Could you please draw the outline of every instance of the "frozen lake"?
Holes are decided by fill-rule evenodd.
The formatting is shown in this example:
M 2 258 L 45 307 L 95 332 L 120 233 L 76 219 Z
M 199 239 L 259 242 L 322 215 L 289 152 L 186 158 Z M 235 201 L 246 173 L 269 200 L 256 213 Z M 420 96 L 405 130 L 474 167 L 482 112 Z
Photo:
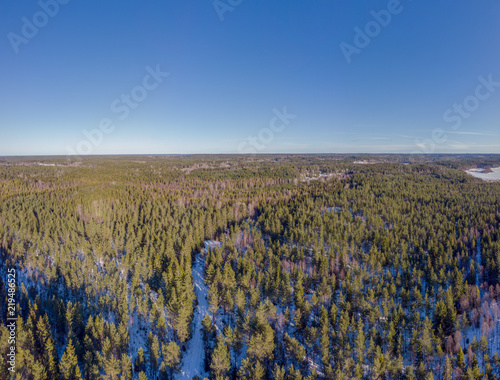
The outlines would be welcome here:
M 500 167 L 496 167 L 498 168 L 491 168 L 492 172 L 488 173 L 484 173 L 482 169 L 470 169 L 466 171 L 469 174 L 475 177 L 480 178 L 484 180 L 491 181 L 500 181 Z

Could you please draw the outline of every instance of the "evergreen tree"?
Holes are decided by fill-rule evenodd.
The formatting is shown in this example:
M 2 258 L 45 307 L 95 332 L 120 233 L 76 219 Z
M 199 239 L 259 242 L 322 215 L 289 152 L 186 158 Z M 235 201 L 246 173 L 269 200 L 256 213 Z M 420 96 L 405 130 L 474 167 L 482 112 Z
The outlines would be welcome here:
M 210 366 L 211 372 L 217 376 L 225 376 L 229 370 L 231 366 L 229 354 L 227 347 L 222 338 L 217 340 L 217 344 L 212 354 L 212 358 Z
M 65 380 L 74 380 L 81 379 L 80 369 L 78 365 L 78 360 L 76 356 L 74 347 L 71 338 L 66 347 L 63 355 L 61 359 L 60 366 L 62 378 Z
M 127 354 L 123 353 L 122 355 L 121 362 L 121 373 L 120 380 L 131 380 L 132 378 L 132 366 L 131 359 Z
M 162 354 L 163 358 L 162 367 L 162 372 L 166 372 L 168 371 L 170 378 L 173 378 L 173 373 L 177 368 L 180 363 L 180 348 L 176 343 L 172 341 L 162 346 Z
M 456 364 L 460 369 L 464 369 L 465 365 L 465 357 L 463 352 L 462 347 L 460 347 L 457 355 Z
M 446 356 L 445 361 L 445 365 L 443 373 L 443 380 L 452 380 L 453 372 L 453 370 L 450 358 L 448 357 L 450 356 Z
M 144 351 L 142 347 L 141 346 L 138 350 L 138 353 L 135 360 L 134 367 L 135 372 L 139 373 L 140 372 L 145 371 L 145 356 Z

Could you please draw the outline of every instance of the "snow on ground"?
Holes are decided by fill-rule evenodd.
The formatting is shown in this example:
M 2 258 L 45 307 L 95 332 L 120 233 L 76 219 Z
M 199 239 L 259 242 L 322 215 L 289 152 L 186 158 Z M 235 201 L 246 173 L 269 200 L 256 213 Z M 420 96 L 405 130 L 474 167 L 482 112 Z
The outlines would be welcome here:
M 146 350 L 147 330 L 141 326 L 141 322 L 137 311 L 134 312 L 129 321 L 130 340 L 129 347 L 129 354 L 133 362 L 137 356 L 139 348 L 143 347 L 144 353 Z
M 192 269 L 192 273 L 198 304 L 194 314 L 194 328 L 193 335 L 189 343 L 188 351 L 184 354 L 180 374 L 177 375 L 176 379 L 181 380 L 190 380 L 195 376 L 202 378 L 207 376 L 203 367 L 204 351 L 204 347 L 201 330 L 203 317 L 208 313 L 208 306 L 209 308 L 207 297 L 208 289 L 204 280 L 204 258 L 198 255 Z
M 466 171 L 469 174 L 475 177 L 480 178 L 486 181 L 499 181 L 500 179 L 500 167 L 496 167 L 498 168 L 491 168 L 491 172 L 487 173 L 484 173 L 483 169 L 470 169 Z
M 221 247 L 222 246 L 222 242 L 210 240 L 208 240 L 204 242 L 205 250 L 216 249 Z

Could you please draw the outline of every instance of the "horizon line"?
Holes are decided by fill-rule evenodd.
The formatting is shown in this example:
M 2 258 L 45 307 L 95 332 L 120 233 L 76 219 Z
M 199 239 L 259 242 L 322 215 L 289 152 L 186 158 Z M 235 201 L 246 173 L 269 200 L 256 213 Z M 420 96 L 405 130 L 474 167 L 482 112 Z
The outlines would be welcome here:
M 299 156 L 300 155 L 376 155 L 395 155 L 418 156 L 428 156 L 445 155 L 449 156 L 460 155 L 487 155 L 500 156 L 500 152 L 457 152 L 453 153 L 447 152 L 418 153 L 396 152 L 346 152 L 342 153 L 326 152 L 311 152 L 307 153 L 291 152 L 248 153 L 215 153 L 210 153 L 115 153 L 110 153 L 81 155 L 53 154 L 32 154 L 0 155 L 0 158 L 13 158 L 36 157 L 73 158 L 78 159 L 102 157 L 119 157 L 142 156 L 200 156 L 204 155 L 213 156 L 266 156 L 291 155 Z

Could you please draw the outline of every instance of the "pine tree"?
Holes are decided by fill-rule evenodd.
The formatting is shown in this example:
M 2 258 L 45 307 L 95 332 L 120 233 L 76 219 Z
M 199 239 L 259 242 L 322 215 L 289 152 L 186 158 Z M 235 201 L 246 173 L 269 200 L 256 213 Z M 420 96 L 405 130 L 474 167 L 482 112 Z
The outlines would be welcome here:
M 341 368 L 337 368 L 337 371 L 336 371 L 334 379 L 337 380 L 344 380 L 344 377 L 343 372 Z
M 259 362 L 261 361 L 257 361 L 255 364 L 253 371 L 253 379 L 258 380 L 260 380 L 264 378 L 265 374 L 265 370 L 264 366 Z
M 104 364 L 103 369 L 104 367 L 105 378 L 111 380 L 118 379 L 120 372 L 120 362 L 112 353 L 109 357 L 104 359 Z
M 138 352 L 137 356 L 135 360 L 134 367 L 135 372 L 141 372 L 145 370 L 145 356 L 144 351 L 142 347 L 141 346 L 138 350 Z
M 445 366 L 443 374 L 443 380 L 452 380 L 453 372 L 451 361 L 448 355 L 447 355 L 445 359 Z
M 37 361 L 33 366 L 32 370 L 33 378 L 36 380 L 47 380 L 49 379 L 46 371 L 44 366 L 41 362 Z
M 457 355 L 456 364 L 460 369 L 463 369 L 465 365 L 465 357 L 461 346 Z
M 418 366 L 416 372 L 417 378 L 420 379 L 426 379 L 426 376 L 428 373 L 425 363 L 422 360 Z
M 285 369 L 277 364 L 275 364 L 275 365 L 272 375 L 273 373 L 274 380 L 285 380 Z
M 384 356 L 380 347 L 381 346 L 377 346 L 375 352 L 374 362 L 373 366 L 373 370 L 374 378 L 377 378 L 383 374 L 385 370 L 386 366 Z
M 62 378 L 65 380 L 77 380 L 81 379 L 80 368 L 79 370 L 78 361 L 75 352 L 73 344 L 71 338 L 67 345 L 64 353 L 61 359 L 60 366 Z
M 225 376 L 229 370 L 231 366 L 230 358 L 227 347 L 222 338 L 219 338 L 216 346 L 212 354 L 212 358 L 210 366 L 211 372 L 217 376 Z
M 362 322 L 361 319 L 358 322 L 356 338 L 356 354 L 358 363 L 359 363 L 363 364 L 364 360 L 365 340 L 365 336 L 363 331 L 363 327 L 364 327 Z
M 472 339 L 471 347 L 474 353 L 477 353 L 478 352 L 479 344 L 476 337 L 474 335 L 473 341 Z
M 274 358 L 274 354 L 273 354 L 275 346 L 274 339 L 274 329 L 267 323 L 259 328 L 260 332 L 257 332 L 252 335 L 248 343 L 247 356 L 251 358 L 255 358 L 259 361 L 263 362 L 268 361 L 272 361 Z
M 210 369 L 211 358 L 213 345 L 213 342 L 216 336 L 216 332 L 215 327 L 212 322 L 212 320 L 208 314 L 205 315 L 202 321 L 202 336 L 204 344 L 204 366 L 206 372 Z
M 487 339 L 485 335 L 482 335 L 481 339 L 480 340 L 479 347 L 481 352 L 484 358 L 484 355 L 486 355 L 488 348 L 488 344 Z
M 37 335 L 42 346 L 40 349 L 43 358 L 42 362 L 45 368 L 46 373 L 48 378 L 56 378 L 58 374 L 55 345 L 50 332 L 50 326 L 47 314 L 46 314 L 38 319 L 37 327 Z
M 160 347 L 158 338 L 155 334 L 153 337 L 152 332 L 150 332 L 148 338 L 148 349 L 150 369 L 153 376 L 154 377 L 156 376 L 158 369 L 159 365 L 160 353 Z
M 178 345 L 173 341 L 162 346 L 162 353 L 163 357 L 162 368 L 162 372 L 168 371 L 170 378 L 173 378 L 173 373 L 177 368 L 180 363 L 180 349 Z
M 121 362 L 121 373 L 120 380 L 131 380 L 132 378 L 132 366 L 131 359 L 127 354 L 123 353 L 122 355 Z
M 473 369 L 470 367 L 468 367 L 465 373 L 462 377 L 463 380 L 473 380 L 480 379 L 480 377 L 475 377 Z
M 189 339 L 190 331 L 190 318 L 192 314 L 192 302 L 191 298 L 183 294 L 182 302 L 179 302 L 177 311 L 176 320 L 175 326 L 178 339 L 181 343 L 185 342 Z
M 407 366 L 405 370 L 405 374 L 406 380 L 415 380 L 418 378 L 415 375 L 413 366 Z
M 81 309 L 79 304 L 73 303 L 70 301 L 67 305 L 66 313 L 67 335 L 69 340 L 70 338 L 73 342 L 75 351 L 77 355 L 83 355 L 83 348 L 80 342 L 84 343 L 83 342 L 84 324 L 82 318 L 82 314 Z
M 478 360 L 476 354 L 473 354 L 472 362 L 469 364 L 468 369 L 469 370 L 471 370 L 473 375 L 475 379 L 481 378 L 481 372 L 479 368 Z

